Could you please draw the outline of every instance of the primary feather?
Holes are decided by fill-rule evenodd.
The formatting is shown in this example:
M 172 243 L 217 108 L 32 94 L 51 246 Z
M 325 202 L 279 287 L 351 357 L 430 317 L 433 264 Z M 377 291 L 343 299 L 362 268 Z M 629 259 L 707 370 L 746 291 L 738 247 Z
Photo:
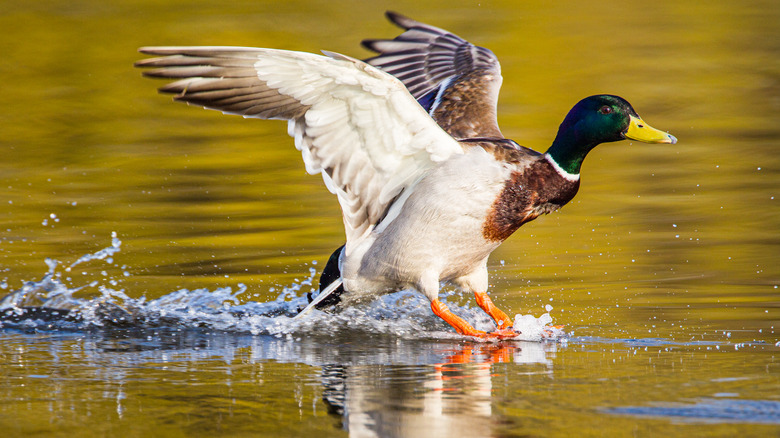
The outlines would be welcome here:
M 326 56 L 270 49 L 233 47 L 144 47 L 141 52 L 162 57 L 143 60 L 136 65 L 150 68 L 144 75 L 179 80 L 159 88 L 161 92 L 176 94 L 175 99 L 232 114 L 258 118 L 289 120 L 288 130 L 302 154 L 308 173 L 321 173 L 329 190 L 337 195 L 342 208 L 347 240 L 346 252 L 367 235 L 385 215 L 391 202 L 428 170 L 453 155 L 464 153 L 461 145 L 443 130 L 428 116 L 399 80 L 361 61 L 331 53 Z

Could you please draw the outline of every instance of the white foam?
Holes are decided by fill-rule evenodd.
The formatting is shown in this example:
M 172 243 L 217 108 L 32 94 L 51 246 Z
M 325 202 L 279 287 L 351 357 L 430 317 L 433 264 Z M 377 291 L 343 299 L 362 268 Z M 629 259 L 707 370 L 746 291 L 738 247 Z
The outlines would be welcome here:
M 514 325 L 514 330 L 522 333 L 515 339 L 535 342 L 539 342 L 545 340 L 553 341 L 566 339 L 568 336 L 561 326 L 552 326 L 553 320 L 549 313 L 545 313 L 538 317 L 530 314 L 522 315 L 519 314 L 515 316 Z

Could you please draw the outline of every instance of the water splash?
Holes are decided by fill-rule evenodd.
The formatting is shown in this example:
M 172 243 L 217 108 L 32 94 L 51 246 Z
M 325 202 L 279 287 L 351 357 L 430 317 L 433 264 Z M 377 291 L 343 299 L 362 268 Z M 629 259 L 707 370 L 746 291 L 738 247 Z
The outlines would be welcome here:
M 514 328 L 522 334 L 518 339 L 528 341 L 532 341 L 536 342 L 544 340 L 553 340 L 560 341 L 565 343 L 569 336 L 564 330 L 562 326 L 558 326 L 552 325 L 553 320 L 549 312 L 553 309 L 550 307 L 547 312 L 538 317 L 529 314 L 523 315 L 516 315 L 514 322 Z
M 87 254 L 81 257 L 69 266 L 66 270 L 68 272 L 74 267 L 82 263 L 87 262 L 93 260 L 104 260 L 112 256 L 116 253 L 120 251 L 122 241 L 118 239 L 116 232 L 112 232 L 111 236 L 112 238 L 112 242 L 111 246 L 100 250 L 94 253 Z
M 0 299 L 0 326 L 41 330 L 71 329 L 80 330 L 104 327 L 147 328 L 204 328 L 229 332 L 280 337 L 325 336 L 332 337 L 352 333 L 363 335 L 388 335 L 408 339 L 463 339 L 445 323 L 431 313 L 429 302 L 419 293 L 403 291 L 383 296 L 369 303 L 345 309 L 335 314 L 316 310 L 300 320 L 291 319 L 308 302 L 303 286 L 311 286 L 317 270 L 310 268 L 308 277 L 284 288 L 275 299 L 265 302 L 241 302 L 240 297 L 248 288 L 241 283 L 235 292 L 229 287 L 214 289 L 176 290 L 153 300 L 129 297 L 124 291 L 112 288 L 118 283 L 108 278 L 81 286 L 68 286 L 58 271 L 60 261 L 47 259 L 48 270 L 40 281 L 28 281 L 19 289 Z M 537 318 L 532 315 L 517 315 L 514 326 L 522 333 L 517 339 L 526 341 L 557 340 L 565 342 L 566 334 L 558 327 L 553 327 L 549 312 Z M 113 232 L 111 246 L 82 256 L 63 270 L 68 273 L 77 265 L 93 262 L 113 263 L 113 258 L 121 249 L 121 241 Z M 481 309 L 449 303 L 450 308 L 473 323 L 478 330 L 491 331 L 495 329 L 493 322 Z M 78 298 L 73 295 L 87 287 L 96 288 L 99 294 L 91 298 Z M 451 293 L 443 293 L 441 299 L 446 300 Z

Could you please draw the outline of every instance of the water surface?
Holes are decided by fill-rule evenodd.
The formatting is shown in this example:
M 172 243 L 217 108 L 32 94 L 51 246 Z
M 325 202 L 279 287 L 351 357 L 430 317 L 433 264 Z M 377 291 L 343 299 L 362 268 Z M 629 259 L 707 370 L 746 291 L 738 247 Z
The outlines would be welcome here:
M 50 292 L 88 317 L 72 322 L 5 324 L 0 330 L 0 424 L 7 436 L 303 436 L 441 436 L 775 436 L 780 434 L 780 333 L 780 207 L 780 13 L 772 1 L 694 2 L 549 3 L 484 2 L 453 6 L 443 2 L 207 2 L 45 1 L 3 7 L 2 109 L 0 115 L 0 293 L 11 293 L 30 281 L 30 299 L 40 304 Z M 625 96 L 649 124 L 678 136 L 677 146 L 614 143 L 597 148 L 584 164 L 580 194 L 570 205 L 521 229 L 490 258 L 491 296 L 510 314 L 549 316 L 569 334 L 556 340 L 481 344 L 459 338 L 429 312 L 422 298 L 408 291 L 337 317 L 318 316 L 302 325 L 287 325 L 283 316 L 264 316 L 269 309 L 287 311 L 312 288 L 327 256 L 344 241 L 338 204 L 318 178 L 307 175 L 283 123 L 247 120 L 173 103 L 131 67 L 141 45 L 251 45 L 317 52 L 320 48 L 366 58 L 357 42 L 366 37 L 392 37 L 398 33 L 381 15 L 389 8 L 455 32 L 497 53 L 505 76 L 499 108 L 502 132 L 525 146 L 545 150 L 569 107 L 588 94 L 609 93 Z M 449 290 L 446 301 L 479 324 L 489 324 L 468 296 Z

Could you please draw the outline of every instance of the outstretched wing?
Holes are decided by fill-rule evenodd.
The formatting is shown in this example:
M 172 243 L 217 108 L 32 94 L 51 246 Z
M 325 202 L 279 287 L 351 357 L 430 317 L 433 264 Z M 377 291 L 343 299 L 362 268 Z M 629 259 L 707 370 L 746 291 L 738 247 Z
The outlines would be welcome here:
M 397 79 L 362 62 L 342 55 L 328 53 L 328 57 L 305 53 L 269 49 L 234 47 L 147 47 L 139 49 L 143 53 L 161 56 L 140 61 L 135 66 L 153 68 L 144 72 L 145 76 L 179 79 L 160 88 L 161 92 L 175 94 L 175 100 L 246 117 L 289 120 L 288 130 L 302 154 L 308 173 L 321 173 L 329 190 L 337 195 L 342 208 L 347 240 L 347 251 L 371 231 L 397 196 L 429 169 L 454 154 L 464 153 L 459 143 L 437 126 Z
M 457 138 L 489 137 L 502 138 L 497 122 L 496 109 L 502 79 L 498 59 L 489 49 L 475 46 L 467 41 L 445 30 L 421 23 L 388 10 L 386 16 L 394 23 L 407 31 L 392 40 L 363 40 L 362 45 L 380 54 L 365 61 L 387 72 L 402 81 L 412 94 L 446 132 Z

